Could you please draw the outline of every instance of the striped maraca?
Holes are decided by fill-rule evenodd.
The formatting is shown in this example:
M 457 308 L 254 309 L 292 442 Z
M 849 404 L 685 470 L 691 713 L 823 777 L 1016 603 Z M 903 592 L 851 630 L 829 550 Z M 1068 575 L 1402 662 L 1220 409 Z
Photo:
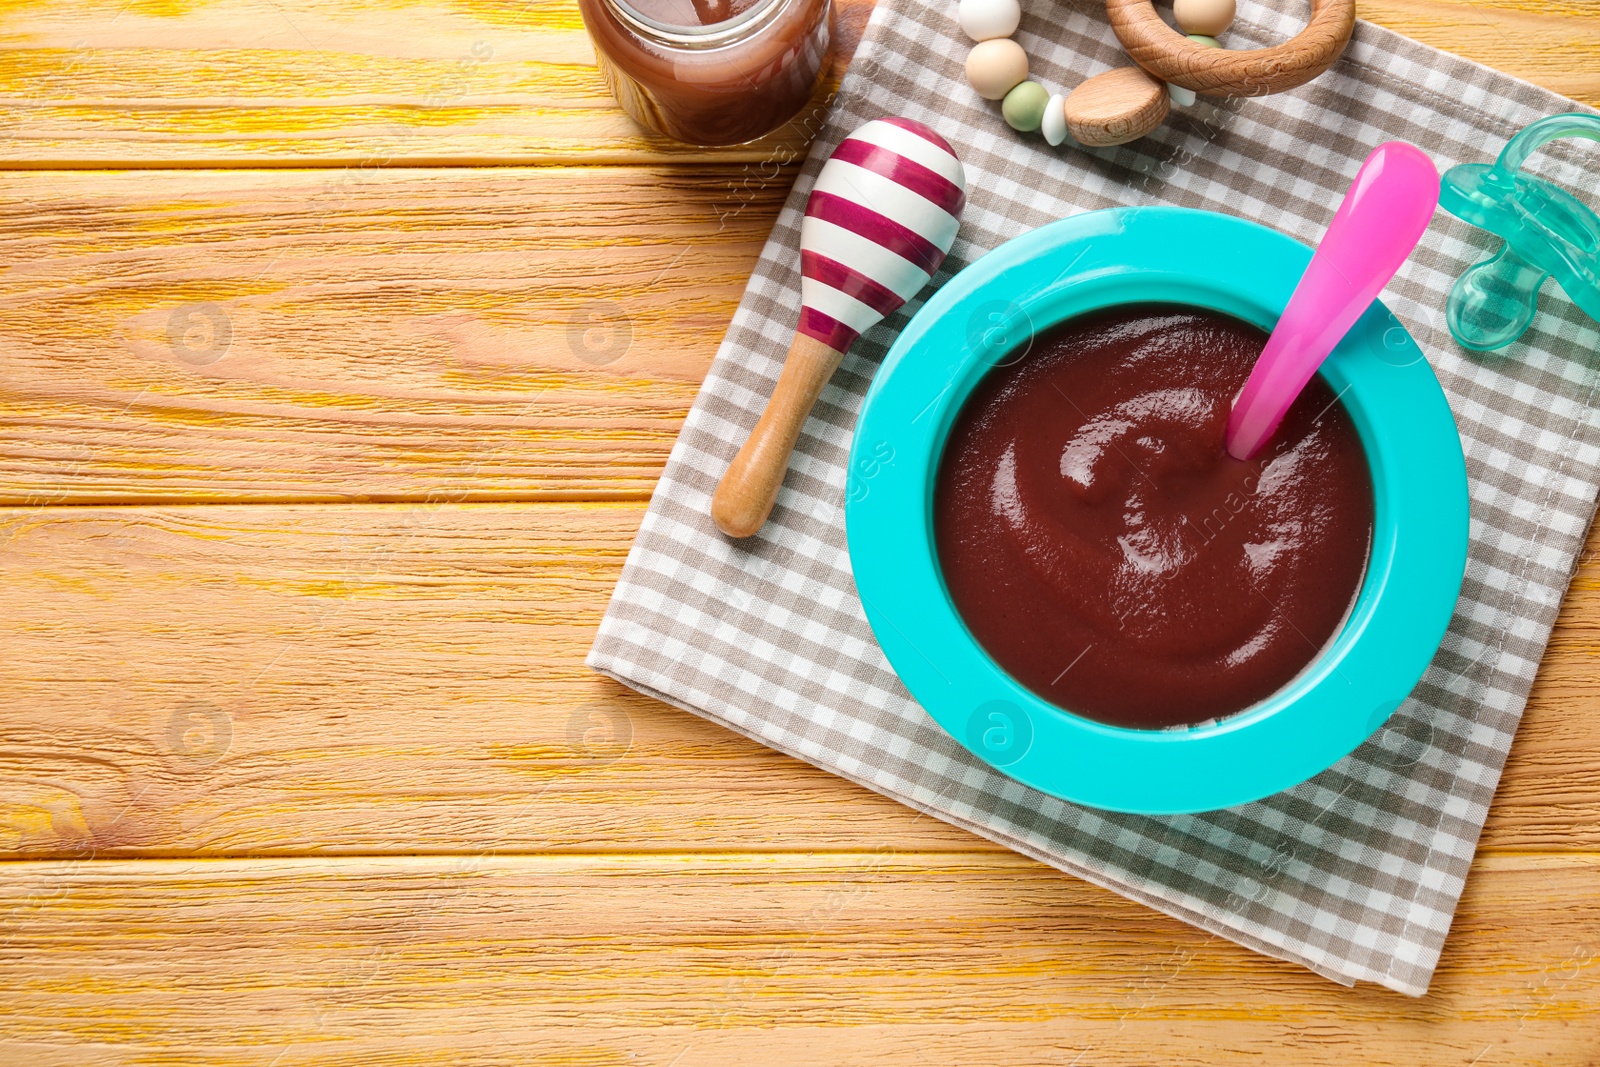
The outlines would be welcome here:
M 767 519 L 785 475 L 791 453 L 814 402 L 854 340 L 921 290 L 938 268 L 955 237 L 965 200 L 964 169 L 947 142 L 926 126 L 900 117 L 868 121 L 842 142 L 823 167 L 807 203 L 801 234 L 802 276 L 800 321 L 774 392 L 756 426 L 723 477 L 712 500 L 712 516 L 722 532 L 738 538 L 755 534 Z

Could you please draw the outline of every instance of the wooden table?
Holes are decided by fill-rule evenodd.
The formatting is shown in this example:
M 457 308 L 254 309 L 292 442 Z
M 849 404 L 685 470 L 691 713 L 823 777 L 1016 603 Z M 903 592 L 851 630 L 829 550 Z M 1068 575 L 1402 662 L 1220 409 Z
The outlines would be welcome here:
M 1 12 L 0 273 L 0 848 L 0 1064 L 794 1064 L 1597 1064 L 1600 1050 L 1600 563 L 1582 564 L 1516 744 L 1432 993 L 1425 1000 L 1337 986 L 1092 888 L 596 677 L 581 662 L 651 488 L 790 181 L 806 124 L 742 150 L 699 152 L 643 136 L 610 103 L 571 1 L 17 0 Z M 1600 104 L 1600 5 L 1593 0 L 1374 0 L 1364 16 L 1587 101 Z M 850 0 L 845 20 L 859 28 L 868 0 Z

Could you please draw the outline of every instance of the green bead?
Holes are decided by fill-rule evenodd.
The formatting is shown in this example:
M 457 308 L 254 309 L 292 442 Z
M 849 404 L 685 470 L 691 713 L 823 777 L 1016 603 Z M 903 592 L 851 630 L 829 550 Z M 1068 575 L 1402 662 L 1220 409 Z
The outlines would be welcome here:
M 1187 39 L 1205 47 L 1214 48 L 1222 48 L 1220 42 L 1214 37 L 1203 35 L 1188 35 Z
M 1041 84 L 1031 81 L 1024 81 L 1012 89 L 1004 98 L 1002 105 L 1002 113 L 1005 120 L 1010 126 L 1021 132 L 1031 132 L 1039 129 L 1050 94 Z

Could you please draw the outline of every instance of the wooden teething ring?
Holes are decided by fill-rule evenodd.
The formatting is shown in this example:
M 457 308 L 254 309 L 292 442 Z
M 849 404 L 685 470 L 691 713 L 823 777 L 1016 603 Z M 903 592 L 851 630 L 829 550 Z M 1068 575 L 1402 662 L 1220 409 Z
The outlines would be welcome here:
M 1193 42 L 1167 25 L 1156 12 L 1152 0 L 1105 0 L 1109 20 L 1124 49 L 1137 64 L 1158 79 L 1209 96 L 1260 96 L 1284 91 L 1303 85 L 1327 70 L 1338 59 L 1351 37 L 1355 22 L 1355 0 L 1312 0 L 1312 16 L 1306 27 L 1292 39 L 1274 47 L 1250 50 L 1217 49 Z

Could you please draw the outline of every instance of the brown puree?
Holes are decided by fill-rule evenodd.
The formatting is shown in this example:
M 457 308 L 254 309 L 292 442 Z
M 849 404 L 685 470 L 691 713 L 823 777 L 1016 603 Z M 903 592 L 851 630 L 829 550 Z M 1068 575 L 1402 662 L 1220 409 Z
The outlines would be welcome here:
M 697 145 L 741 144 L 766 134 L 795 116 L 814 94 L 830 52 L 830 0 L 579 0 L 580 12 L 596 48 L 601 70 L 618 102 L 636 121 L 678 140 Z
M 1301 671 L 1333 636 L 1360 588 L 1373 532 L 1373 490 L 1365 453 L 1348 414 L 1321 376 L 1314 378 L 1259 456 L 1243 463 L 1225 455 L 1223 437 L 1230 406 L 1265 344 L 1266 334 L 1238 320 L 1191 307 L 1120 307 L 1071 320 L 1039 335 L 1028 352 L 991 372 L 968 401 L 950 434 L 937 483 L 933 522 L 944 578 L 955 605 L 973 635 L 1001 667 L 1043 698 L 1090 719 L 1127 727 L 1158 728 L 1195 724 L 1242 710 L 1274 693 Z

